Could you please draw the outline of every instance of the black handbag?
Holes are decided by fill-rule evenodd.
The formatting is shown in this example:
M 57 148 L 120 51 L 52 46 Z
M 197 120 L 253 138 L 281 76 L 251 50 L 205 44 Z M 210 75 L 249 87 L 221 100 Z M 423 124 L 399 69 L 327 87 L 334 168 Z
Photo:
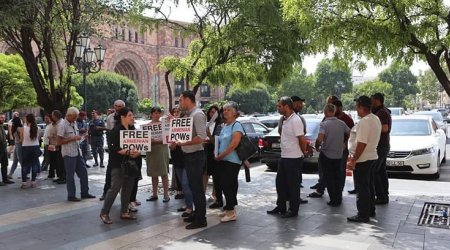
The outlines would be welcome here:
M 128 153 L 124 157 L 121 164 L 121 168 L 122 172 L 125 177 L 134 176 L 139 176 L 139 169 L 137 165 L 136 161 L 129 156 L 129 151 L 126 152 Z
M 258 148 L 251 142 L 246 133 L 244 129 L 244 134 L 241 138 L 239 145 L 235 149 L 240 160 L 243 161 L 247 160 L 248 159 L 258 151 Z M 237 121 L 233 124 L 232 129 L 232 131 L 235 123 L 239 121 Z

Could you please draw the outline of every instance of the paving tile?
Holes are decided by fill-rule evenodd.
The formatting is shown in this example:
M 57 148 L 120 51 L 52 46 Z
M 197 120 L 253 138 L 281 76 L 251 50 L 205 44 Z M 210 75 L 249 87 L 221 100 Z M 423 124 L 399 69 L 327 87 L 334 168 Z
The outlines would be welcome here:
M 403 233 L 398 233 L 396 236 L 394 243 L 394 248 L 403 249 L 423 249 L 424 247 L 424 235 L 415 234 Z
M 425 239 L 424 250 L 448 250 L 450 246 L 450 238 L 447 233 L 447 237 L 443 239 Z M 448 240 L 445 240 L 446 239 Z

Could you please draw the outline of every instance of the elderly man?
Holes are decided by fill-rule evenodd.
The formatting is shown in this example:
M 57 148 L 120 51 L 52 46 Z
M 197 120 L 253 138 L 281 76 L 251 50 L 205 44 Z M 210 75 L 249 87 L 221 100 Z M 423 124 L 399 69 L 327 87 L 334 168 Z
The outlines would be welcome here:
M 118 111 L 124 108 L 125 106 L 125 102 L 119 99 L 114 102 L 114 110 L 115 112 L 109 114 L 106 119 L 106 135 L 107 141 L 109 141 L 108 136 L 110 131 L 115 127 L 116 121 L 115 117 L 116 117 Z M 104 198 L 107 192 L 111 186 L 111 169 L 109 161 L 109 157 L 108 160 L 107 168 L 106 172 L 105 181 L 103 193 L 101 197 L 100 196 L 100 200 L 104 200 Z M 101 165 L 100 168 L 104 167 L 105 166 Z
M 188 141 L 179 141 L 175 142 L 176 146 L 181 146 L 186 171 L 190 187 L 192 192 L 195 209 L 193 216 L 184 219 L 185 222 L 192 222 L 186 226 L 186 229 L 195 229 L 205 227 L 207 226 L 206 213 L 206 204 L 205 191 L 203 187 L 203 173 L 206 162 L 206 156 L 203 145 L 204 141 L 207 136 L 206 131 L 206 116 L 202 110 L 196 106 L 196 101 L 194 93 L 191 91 L 184 91 L 180 96 L 180 108 L 184 111 L 187 116 L 192 117 L 193 125 L 192 140 Z
M 322 196 L 325 186 L 327 189 L 330 200 L 327 204 L 331 206 L 339 206 L 342 201 L 341 176 L 341 171 L 340 167 L 344 148 L 343 144 L 348 136 L 350 130 L 344 122 L 335 117 L 336 107 L 332 104 L 327 104 L 324 108 L 325 119 L 321 122 L 318 137 L 315 143 L 316 150 L 320 152 L 319 157 L 319 163 L 323 169 L 324 179 L 326 184 L 322 187 L 318 188 L 315 193 L 317 198 L 318 197 Z
M 272 210 L 267 211 L 268 214 L 281 214 L 282 219 L 283 218 L 297 217 L 300 203 L 300 184 L 298 180 L 299 172 L 306 149 L 306 142 L 303 123 L 298 115 L 296 115 L 293 109 L 293 104 L 292 99 L 286 96 L 279 99 L 277 107 L 278 111 L 284 118 L 281 133 L 281 158 L 280 160 L 276 178 L 277 200 L 277 206 Z M 289 210 L 287 210 L 287 201 L 289 201 Z
M 68 196 L 68 201 L 76 202 L 81 200 L 76 197 L 76 188 L 74 180 L 74 174 L 76 173 L 80 180 L 81 194 L 81 198 L 95 198 L 95 196 L 89 194 L 88 177 L 85 163 L 80 151 L 80 141 L 84 139 L 82 135 L 80 137 L 78 128 L 76 124 L 76 120 L 79 114 L 79 110 L 74 107 L 70 107 L 67 111 L 65 119 L 58 125 L 57 134 L 59 143 L 61 146 L 61 152 L 64 160 L 64 164 L 66 172 L 66 177 Z
M 353 171 L 354 175 L 355 187 L 358 192 L 357 195 L 357 215 L 347 218 L 348 221 L 353 222 L 368 222 L 371 217 L 375 216 L 375 202 L 373 170 L 377 159 L 378 159 L 377 148 L 380 138 L 382 126 L 378 117 L 371 112 L 371 99 L 366 96 L 361 96 L 355 100 L 357 104 L 356 107 L 358 115 L 362 119 L 352 128 L 348 144 L 349 146 L 349 157 L 347 161 L 347 168 Z

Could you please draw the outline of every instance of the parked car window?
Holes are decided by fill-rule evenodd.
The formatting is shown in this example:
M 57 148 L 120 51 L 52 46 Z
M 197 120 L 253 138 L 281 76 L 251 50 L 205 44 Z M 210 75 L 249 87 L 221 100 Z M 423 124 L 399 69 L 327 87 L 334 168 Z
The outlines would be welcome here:
M 431 131 L 427 120 L 416 120 L 410 119 L 412 120 L 393 120 L 390 135 L 393 136 L 400 136 L 415 135 L 419 136 L 424 135 L 430 135 Z M 433 121 L 434 127 L 435 125 Z
M 243 128 L 246 133 L 254 133 L 253 128 L 251 123 L 242 123 Z
M 257 133 L 266 133 L 267 131 L 267 129 L 260 125 L 255 123 L 253 123 L 253 128 L 256 134 Z

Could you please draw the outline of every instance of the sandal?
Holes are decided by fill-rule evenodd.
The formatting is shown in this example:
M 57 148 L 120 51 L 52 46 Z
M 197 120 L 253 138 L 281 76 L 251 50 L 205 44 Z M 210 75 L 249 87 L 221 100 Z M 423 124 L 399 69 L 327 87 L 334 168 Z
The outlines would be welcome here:
M 135 220 L 138 218 L 135 216 L 131 215 L 128 213 L 121 213 L 120 218 L 120 219 L 125 220 Z
M 166 203 L 170 201 L 170 197 L 168 196 L 163 198 L 163 202 Z
M 113 223 L 108 214 L 100 214 L 100 217 L 103 223 L 106 224 L 111 224 Z

